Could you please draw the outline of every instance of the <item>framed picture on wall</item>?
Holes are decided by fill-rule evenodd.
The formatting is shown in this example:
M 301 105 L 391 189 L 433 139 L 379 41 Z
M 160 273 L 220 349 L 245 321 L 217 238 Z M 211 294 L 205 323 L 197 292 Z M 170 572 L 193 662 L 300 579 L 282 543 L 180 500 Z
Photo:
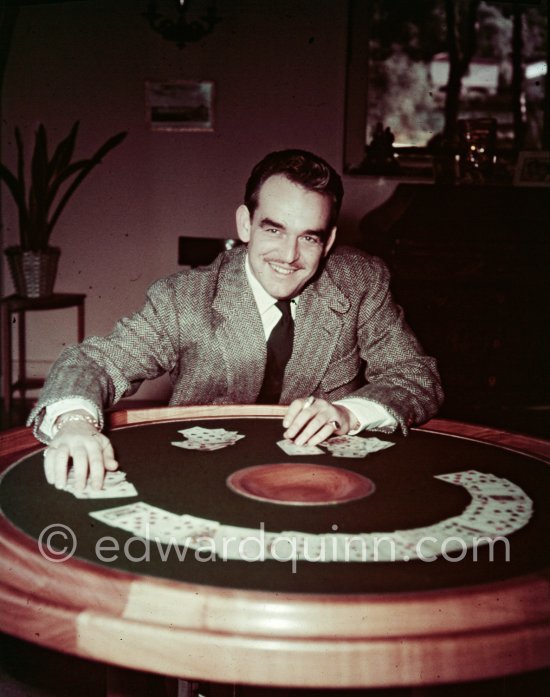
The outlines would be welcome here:
M 214 115 L 213 111 L 214 93 L 214 85 L 212 81 L 168 80 L 164 81 L 146 81 L 146 117 L 150 130 L 158 131 L 212 132 L 214 128 Z
M 514 184 L 517 186 L 550 187 L 550 151 L 523 151 L 519 153 L 514 175 Z

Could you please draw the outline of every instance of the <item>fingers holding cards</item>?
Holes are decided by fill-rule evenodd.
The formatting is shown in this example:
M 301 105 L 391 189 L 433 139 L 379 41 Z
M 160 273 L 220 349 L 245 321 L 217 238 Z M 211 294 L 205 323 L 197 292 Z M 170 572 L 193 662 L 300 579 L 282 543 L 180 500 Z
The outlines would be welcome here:
M 347 433 L 350 429 L 350 412 L 340 405 L 335 405 L 325 400 L 310 397 L 306 399 L 297 399 L 291 403 L 283 420 L 283 426 L 286 430 L 283 435 L 286 439 L 294 441 L 298 445 L 317 445 L 335 433 Z
M 77 490 L 84 490 L 87 485 L 97 490 L 101 489 L 104 477 L 106 471 L 115 471 L 119 465 L 115 458 L 113 448 L 108 438 L 87 424 L 67 424 L 53 439 L 44 452 L 44 469 L 47 482 L 53 484 L 59 489 L 63 489 L 67 483 L 70 470 L 74 475 L 73 483 Z
M 101 489 L 94 489 L 89 482 L 84 489 L 77 488 L 74 470 L 69 471 L 67 483 L 64 488 L 64 490 L 79 499 L 94 499 L 123 498 L 137 496 L 138 492 L 133 484 L 126 480 L 126 475 L 123 471 L 107 472 L 103 481 Z

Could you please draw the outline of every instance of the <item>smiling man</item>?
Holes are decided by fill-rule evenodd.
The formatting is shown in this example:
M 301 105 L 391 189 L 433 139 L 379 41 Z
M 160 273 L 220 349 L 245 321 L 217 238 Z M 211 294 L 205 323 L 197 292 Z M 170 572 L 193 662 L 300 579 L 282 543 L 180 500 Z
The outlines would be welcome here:
M 269 295 L 277 299 L 295 298 L 317 271 L 322 258 L 326 257 L 335 240 L 336 227 L 332 225 L 332 208 L 334 204 L 328 195 L 310 190 L 280 174 L 269 177 L 262 185 L 256 206 L 250 203 L 239 207 L 236 214 L 238 234 L 241 240 L 248 244 L 248 262 L 253 275 Z
M 286 150 L 269 154 L 254 168 L 246 186 L 244 203 L 236 211 L 237 232 L 244 245 L 220 255 L 209 267 L 180 272 L 154 283 L 141 310 L 119 322 L 108 337 L 90 337 L 78 346 L 66 348 L 52 369 L 37 405 L 29 417 L 38 438 L 49 445 L 45 452 L 45 473 L 49 482 L 63 488 L 72 461 L 78 489 L 90 479 L 92 486 L 100 489 L 105 470 L 114 470 L 118 465 L 109 440 L 101 432 L 103 410 L 137 390 L 141 382 L 168 372 L 172 383 L 171 404 L 281 403 L 289 405 L 283 421 L 284 436 L 300 445 L 315 445 L 335 434 L 356 433 L 366 428 L 390 433 L 399 426 L 404 430 L 433 416 L 443 399 L 434 359 L 425 355 L 390 295 L 388 271 L 381 261 L 352 249 L 335 247 L 336 223 L 344 194 L 339 175 L 323 159 L 302 150 Z

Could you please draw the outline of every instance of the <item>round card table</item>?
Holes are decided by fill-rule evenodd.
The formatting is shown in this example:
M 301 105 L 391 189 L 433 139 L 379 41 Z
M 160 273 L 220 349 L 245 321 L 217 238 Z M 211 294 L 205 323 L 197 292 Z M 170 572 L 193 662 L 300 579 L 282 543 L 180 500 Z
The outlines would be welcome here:
M 434 420 L 406 437 L 372 434 L 395 444 L 361 458 L 286 454 L 280 448 L 282 407 L 225 405 L 113 412 L 110 431 L 121 467 L 139 494 L 130 498 L 80 499 L 46 484 L 42 472 L 42 449 L 27 428 L 1 433 L 3 473 L 0 483 L 0 629 L 8 634 L 58 650 L 111 665 L 188 679 L 267 686 L 356 688 L 442 684 L 515 674 L 550 667 L 550 445 L 545 441 L 450 421 Z M 467 490 L 435 476 L 469 470 L 485 472 L 520 487 L 534 507 L 528 522 L 508 536 L 508 551 L 489 555 L 490 546 L 438 558 L 361 562 L 201 558 L 190 548 L 182 560 L 173 548 L 150 545 L 120 529 L 89 514 L 140 501 L 181 516 L 185 514 L 232 526 L 318 535 L 337 530 L 342 533 L 388 532 L 426 527 L 460 514 L 472 500 Z M 350 500 L 310 506 L 242 495 L 226 481 L 240 469 L 291 462 L 349 470 L 352 491 L 356 481 L 372 483 Z M 196 426 L 237 431 L 245 437 L 222 449 L 195 451 L 172 446 L 183 438 L 177 431 Z M 54 560 L 39 550 L 45 528 L 56 531 L 59 554 Z M 74 556 L 60 560 L 72 541 L 61 531 L 69 529 L 74 537 Z M 265 487 L 270 477 L 243 484 Z M 99 539 L 104 539 L 101 556 L 96 552 Z

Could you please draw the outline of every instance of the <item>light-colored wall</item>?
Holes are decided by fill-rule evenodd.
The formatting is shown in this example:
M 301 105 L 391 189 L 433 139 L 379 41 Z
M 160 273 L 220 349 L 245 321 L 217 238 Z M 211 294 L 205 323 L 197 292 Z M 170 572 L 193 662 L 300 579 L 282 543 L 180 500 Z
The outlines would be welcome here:
M 254 163 L 270 150 L 296 146 L 315 151 L 341 169 L 343 147 L 347 4 L 344 0 L 217 0 L 222 21 L 210 36 L 181 50 L 154 33 L 141 15 L 148 3 L 144 0 L 87 0 L 22 7 L 7 67 L 3 100 L 3 154 L 8 163 L 14 164 L 13 125 L 21 126 L 29 150 L 36 125 L 44 121 L 54 142 L 64 135 L 75 120 L 81 120 L 78 155 L 86 156 L 116 131 L 128 130 L 128 137 L 90 176 L 64 212 L 50 242 L 63 248 L 56 290 L 87 293 L 87 334 L 108 333 L 116 319 L 139 307 L 150 282 L 176 270 L 178 235 L 234 237 L 234 210 L 240 202 L 246 177 Z M 185 133 L 151 132 L 145 123 L 144 84 L 147 79 L 212 79 L 216 84 L 215 133 Z M 65 343 L 74 341 L 74 314 L 70 311 L 55 311 L 29 316 L 29 358 L 32 372 L 43 373 Z M 382 180 L 345 178 L 345 201 L 341 221 L 342 237 L 352 239 L 361 216 L 386 199 L 396 185 Z M 17 242 L 17 218 L 9 195 L 4 190 L 4 246 Z M 163 381 L 139 392 L 140 398 L 161 396 L 167 387 Z M 6 272 L 3 293 L 13 290 Z M 169 13 L 168 1 L 158 6 Z M 196 8 L 205 0 L 194 0 Z

